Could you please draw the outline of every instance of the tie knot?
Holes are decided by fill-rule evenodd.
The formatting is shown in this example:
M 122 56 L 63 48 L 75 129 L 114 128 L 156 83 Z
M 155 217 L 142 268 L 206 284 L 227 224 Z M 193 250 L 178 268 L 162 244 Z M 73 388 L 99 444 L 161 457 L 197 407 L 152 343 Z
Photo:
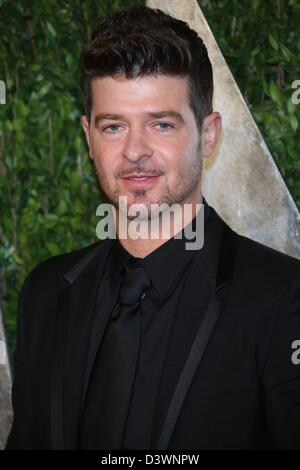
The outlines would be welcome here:
M 124 275 L 123 278 L 118 297 L 118 301 L 121 303 L 125 303 L 129 304 L 136 303 L 141 300 L 144 296 L 146 291 L 151 285 L 151 281 L 149 277 L 138 261 L 134 260 L 127 264 L 127 270 Z

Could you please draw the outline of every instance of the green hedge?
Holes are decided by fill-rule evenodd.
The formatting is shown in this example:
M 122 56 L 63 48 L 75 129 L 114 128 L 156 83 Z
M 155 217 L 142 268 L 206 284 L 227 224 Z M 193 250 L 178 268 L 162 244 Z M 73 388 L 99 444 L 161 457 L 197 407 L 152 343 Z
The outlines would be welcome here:
M 82 109 L 78 60 L 81 48 L 87 42 L 94 27 L 102 17 L 124 5 L 145 3 L 141 1 L 85 1 L 66 0 L 62 2 L 51 0 L 35 2 L 0 0 L 0 79 L 5 81 L 7 89 L 7 103 L 0 106 L 0 296 L 10 348 L 14 347 L 16 303 L 24 277 L 33 266 L 46 257 L 84 246 L 96 240 L 95 228 L 97 223 L 95 211 L 102 198 L 92 169 L 80 124 Z M 299 132 L 300 108 L 291 104 L 292 82 L 300 77 L 299 61 L 300 57 L 299 17 L 300 9 L 299 1 L 228 0 L 218 1 L 204 0 L 199 2 L 229 65 L 296 202 L 300 208 L 299 153 Z
M 83 111 L 82 106 L 78 60 L 81 48 L 89 39 L 93 29 L 101 18 L 124 5 L 143 3 L 134 1 L 89 0 L 83 1 L 68 0 L 61 2 L 50 0 L 31 2 L 17 1 L 1 3 L 0 20 L 0 79 L 5 81 L 7 88 L 7 105 L 0 105 L 0 197 L 1 203 L 0 226 L 0 257 L 2 310 L 10 348 L 14 347 L 16 304 L 21 285 L 28 271 L 36 264 L 47 257 L 84 246 L 96 240 L 95 228 L 98 221 L 95 212 L 101 200 L 80 123 L 80 118 Z

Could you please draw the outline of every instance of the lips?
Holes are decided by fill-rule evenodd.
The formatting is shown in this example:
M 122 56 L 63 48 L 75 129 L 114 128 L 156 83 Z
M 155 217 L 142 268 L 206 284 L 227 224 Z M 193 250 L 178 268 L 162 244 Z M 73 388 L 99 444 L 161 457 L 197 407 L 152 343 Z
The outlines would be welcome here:
M 144 180 L 148 178 L 146 177 L 131 177 L 126 179 L 133 180 Z
M 127 176 L 123 178 L 123 181 L 128 188 L 139 188 L 148 187 L 152 185 L 158 180 L 159 176 L 155 175 L 137 174 L 133 174 Z
M 138 174 L 134 174 L 127 176 L 122 179 L 126 179 L 135 180 L 145 179 L 147 178 L 157 176 L 155 175 Z

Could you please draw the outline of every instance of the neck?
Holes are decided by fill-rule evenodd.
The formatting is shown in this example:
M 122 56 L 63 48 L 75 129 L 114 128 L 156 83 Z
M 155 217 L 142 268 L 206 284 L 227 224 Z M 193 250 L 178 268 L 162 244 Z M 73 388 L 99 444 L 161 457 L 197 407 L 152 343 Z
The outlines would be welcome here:
M 162 212 L 148 220 L 130 220 L 120 211 L 116 209 L 116 218 L 115 222 L 117 235 L 120 243 L 132 256 L 136 257 L 143 258 L 158 248 L 175 235 L 186 227 L 198 213 L 203 202 L 202 193 L 196 201 L 185 201 L 184 203 L 176 205 L 171 210 L 167 210 Z

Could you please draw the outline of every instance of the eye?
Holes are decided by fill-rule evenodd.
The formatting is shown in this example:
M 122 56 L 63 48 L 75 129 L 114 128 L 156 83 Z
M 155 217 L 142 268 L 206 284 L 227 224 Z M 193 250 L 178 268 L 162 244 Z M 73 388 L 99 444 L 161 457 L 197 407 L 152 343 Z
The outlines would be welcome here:
M 159 127 L 160 133 L 163 133 L 169 131 L 169 130 L 174 128 L 174 126 L 166 122 L 160 122 L 156 124 L 155 127 L 157 126 L 161 126 Z
M 121 126 L 117 124 L 112 124 L 108 126 L 107 126 L 102 129 L 105 132 L 110 133 L 114 133 L 119 130 Z

